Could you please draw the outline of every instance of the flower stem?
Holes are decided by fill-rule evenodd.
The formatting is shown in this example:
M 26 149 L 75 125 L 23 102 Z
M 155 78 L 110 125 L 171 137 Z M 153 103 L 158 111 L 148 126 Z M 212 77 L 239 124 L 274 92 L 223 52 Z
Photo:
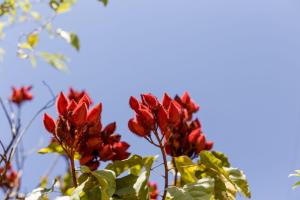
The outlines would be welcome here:
M 167 192 L 168 184 L 168 169 L 166 153 L 165 152 L 164 147 L 157 131 L 156 129 L 154 132 L 154 134 L 159 144 L 159 148 L 160 148 L 163 159 L 164 169 L 164 182 L 165 180 L 164 187 L 164 192 L 162 196 L 162 200 L 165 200 Z
M 75 169 L 74 159 L 74 156 L 70 157 L 70 167 L 73 183 L 73 185 L 76 189 L 77 185 L 78 187 L 77 182 Z
M 175 173 L 174 176 L 174 184 L 173 182 L 174 186 L 177 186 L 178 172 L 178 171 L 174 157 L 173 156 L 172 161 Z

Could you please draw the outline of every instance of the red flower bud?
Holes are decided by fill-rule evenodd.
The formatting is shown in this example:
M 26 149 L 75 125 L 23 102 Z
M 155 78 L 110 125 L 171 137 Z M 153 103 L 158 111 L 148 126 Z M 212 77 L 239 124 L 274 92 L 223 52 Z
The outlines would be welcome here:
M 150 131 L 145 129 L 145 128 L 138 123 L 137 120 L 132 118 L 133 119 L 130 119 L 128 123 L 128 128 L 129 126 L 130 131 L 141 137 L 142 137 L 146 136 L 150 134 Z
M 186 104 L 190 103 L 191 99 L 189 93 L 188 92 L 184 92 L 184 93 L 181 98 L 181 101 L 185 104 Z
M 205 145 L 205 150 L 211 150 L 213 147 L 214 143 L 211 141 L 207 141 Z
M 86 122 L 87 116 L 87 107 L 86 103 L 80 103 L 73 112 L 72 117 L 72 121 L 76 126 L 80 126 L 84 124 Z
M 137 111 L 138 110 L 140 106 L 138 101 L 135 97 L 131 96 L 129 102 L 130 107 L 134 110 Z
M 88 97 L 85 93 L 82 98 L 79 100 L 78 104 L 83 103 L 85 103 L 87 107 L 88 109 L 91 104 L 91 101 L 89 97 L 89 95 Z
M 165 92 L 163 98 L 162 103 L 165 109 L 168 109 L 170 104 L 172 100 L 172 98 L 166 93 Z
M 113 122 L 109 124 L 104 128 L 103 132 L 107 133 L 109 135 L 113 134 L 115 132 L 116 128 L 116 122 Z
M 142 119 L 142 123 L 151 129 L 154 128 L 155 124 L 155 120 L 153 115 L 148 109 L 144 109 L 141 108 L 138 110 L 138 114 L 141 119 Z
M 206 141 L 205 136 L 206 135 L 202 134 L 197 138 L 197 140 L 195 144 L 195 148 L 197 153 L 201 153 L 199 152 L 205 149 Z
M 94 158 L 94 156 L 92 155 L 83 155 L 80 159 L 80 165 L 87 165 L 85 164 L 93 160 Z
M 55 132 L 55 128 L 56 126 L 55 122 L 52 118 L 51 116 L 46 113 L 45 112 L 43 120 L 45 128 L 46 128 L 48 132 L 53 133 Z
M 114 152 L 121 153 L 122 153 L 126 151 L 130 146 L 128 143 L 124 142 L 118 142 L 113 144 L 113 149 L 116 151 Z
M 115 154 L 112 149 L 111 145 L 107 144 L 109 145 L 105 145 L 99 152 L 99 155 L 101 160 L 106 161 L 111 160 L 115 155 Z
M 91 161 L 87 163 L 86 162 L 86 166 L 88 166 L 91 171 L 94 171 L 99 167 L 100 163 L 99 161 Z
M 100 146 L 102 142 L 101 138 L 97 136 L 93 137 L 89 137 L 86 143 L 87 144 L 87 148 L 90 150 L 93 150 L 99 147 L 100 147 Z
M 68 106 L 67 107 L 67 111 L 70 112 L 75 111 L 73 110 L 77 107 L 77 103 L 72 99 Z
M 181 117 L 181 108 L 179 104 L 175 101 L 172 101 L 170 104 L 168 112 L 168 114 L 170 122 L 176 125 L 179 123 L 180 123 Z
M 62 91 L 58 97 L 57 102 L 57 109 L 59 114 L 61 115 L 65 115 L 67 111 L 68 101 L 64 94 L 63 95 Z
M 189 134 L 188 139 L 189 143 L 192 144 L 196 143 L 197 140 L 201 133 L 200 128 L 198 128 L 194 130 Z
M 165 111 L 164 107 L 161 106 L 159 109 L 157 117 L 158 123 L 158 125 L 161 131 L 164 132 L 165 132 L 168 126 L 168 118 L 166 110 Z
M 100 115 L 102 111 L 102 105 L 100 102 L 99 104 L 95 106 L 92 110 L 90 110 L 87 117 L 87 121 L 90 123 L 96 123 L 99 119 L 100 121 Z
M 141 96 L 144 101 L 145 103 L 146 101 L 146 104 L 152 108 L 154 108 L 158 106 L 159 104 L 159 103 L 156 97 L 153 95 L 149 93 L 150 94 L 142 94 Z

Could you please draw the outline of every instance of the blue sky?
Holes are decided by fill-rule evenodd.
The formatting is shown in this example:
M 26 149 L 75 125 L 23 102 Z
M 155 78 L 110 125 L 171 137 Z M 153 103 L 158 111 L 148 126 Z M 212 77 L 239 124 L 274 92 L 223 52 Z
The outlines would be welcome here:
M 160 153 L 149 145 L 145 145 L 140 139 L 131 134 L 127 128 L 127 121 L 133 114 L 127 105 L 130 94 L 136 96 L 143 92 L 150 92 L 161 97 L 164 91 L 173 95 L 187 90 L 202 107 L 198 115 L 208 138 L 215 141 L 215 149 L 227 153 L 233 165 L 244 170 L 248 177 L 255 200 L 299 200 L 300 190 L 292 190 L 291 185 L 297 180 L 286 176 L 295 169 L 300 168 L 300 149 L 298 145 L 300 137 L 300 23 L 300 3 L 296 0 L 236 0 L 216 1 L 212 0 L 162 1 L 130 0 L 119 1 L 113 0 L 107 8 L 102 7 L 96 0 L 84 1 L 80 0 L 72 11 L 57 18 L 54 25 L 77 33 L 81 39 L 82 47 L 79 54 L 62 41 L 43 39 L 40 48 L 63 52 L 71 58 L 69 74 L 60 73 L 42 62 L 34 70 L 27 62 L 16 59 L 16 40 L 20 31 L 17 27 L 7 31 L 7 39 L 0 44 L 5 47 L 7 52 L 4 61 L 0 66 L 0 95 L 5 98 L 10 92 L 10 85 L 34 85 L 35 103 L 25 105 L 23 115 L 26 122 L 34 111 L 38 109 L 50 98 L 46 88 L 40 83 L 44 80 L 57 92 L 61 90 L 67 91 L 69 85 L 79 89 L 87 89 L 95 101 L 100 101 L 104 103 L 103 122 L 117 121 L 119 133 L 132 143 L 131 151 L 146 155 Z M 42 156 L 34 153 L 27 159 L 24 177 L 24 190 L 29 191 L 39 182 L 38 176 L 45 172 L 54 158 L 53 156 Z M 26 149 L 39 148 L 41 140 L 45 146 L 49 139 L 39 117 L 25 136 Z M 61 161 L 52 175 L 62 172 L 65 168 Z M 8 133 L 1 131 L 0 137 L 5 138 Z M 0 125 L 5 130 L 5 120 L 1 120 Z M 55 110 L 50 108 L 49 113 L 55 115 Z M 160 177 L 152 177 L 158 181 Z

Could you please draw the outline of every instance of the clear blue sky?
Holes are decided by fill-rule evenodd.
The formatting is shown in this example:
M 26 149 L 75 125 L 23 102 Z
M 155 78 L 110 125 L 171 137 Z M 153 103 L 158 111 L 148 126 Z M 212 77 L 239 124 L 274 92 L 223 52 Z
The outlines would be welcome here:
M 8 50 L 4 62 L 0 67 L 0 94 L 3 98 L 9 94 L 11 85 L 34 84 L 35 103 L 25 105 L 23 116 L 28 120 L 31 113 L 43 105 L 50 97 L 41 81 L 46 80 L 55 91 L 66 90 L 70 86 L 87 89 L 95 101 L 101 100 L 104 104 L 103 121 L 107 123 L 116 120 L 118 124 L 118 132 L 132 143 L 131 151 L 145 155 L 159 153 L 127 131 L 127 120 L 133 115 L 128 106 L 128 99 L 131 94 L 136 96 L 142 92 L 151 92 L 160 96 L 166 91 L 173 95 L 188 90 L 201 107 L 199 115 L 208 138 L 215 141 L 215 149 L 226 153 L 234 166 L 242 168 L 249 178 L 254 200 L 297 200 L 300 196 L 300 189 L 292 191 L 291 186 L 297 179 L 286 177 L 295 169 L 300 168 L 300 88 L 300 2 L 296 0 L 228 0 L 219 1 L 209 0 L 188 0 L 184 1 L 170 0 L 158 1 L 132 0 L 112 1 L 108 7 L 104 9 L 96 0 L 80 1 L 71 12 L 57 18 L 55 25 L 78 33 L 82 43 L 81 52 L 77 53 L 61 41 L 53 40 L 50 44 L 45 36 L 42 48 L 65 52 L 71 59 L 70 66 L 71 74 L 61 74 L 40 61 L 38 68 L 32 69 L 28 63 L 15 58 L 17 28 L 9 30 L 7 38 L 2 44 Z M 33 153 L 27 160 L 24 177 L 25 190 L 29 191 L 37 184 L 39 175 L 43 174 L 53 160 L 53 156 L 43 156 Z M 41 116 L 31 128 L 25 137 L 26 147 L 30 149 L 38 146 L 39 141 L 43 140 L 45 146 L 49 138 L 42 126 Z M 5 139 L 5 120 L 1 120 L 1 137 Z M 65 166 L 61 163 L 52 175 L 63 171 Z M 53 108 L 50 113 L 55 113 Z

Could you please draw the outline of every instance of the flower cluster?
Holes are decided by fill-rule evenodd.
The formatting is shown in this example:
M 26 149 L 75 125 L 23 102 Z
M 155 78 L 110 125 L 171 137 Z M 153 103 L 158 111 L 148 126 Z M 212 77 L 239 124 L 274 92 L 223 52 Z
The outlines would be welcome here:
M 2 176 L 1 175 L 0 187 L 6 190 L 7 189 L 9 189 L 18 188 L 20 184 L 20 179 L 18 173 L 12 168 L 11 164 L 7 164 L 5 167 L 0 167 L 0 173 Z
M 129 101 L 130 106 L 135 112 L 135 118 L 130 119 L 128 123 L 129 129 L 134 133 L 151 141 L 151 133 L 158 134 L 158 129 L 159 129 L 164 139 L 164 147 L 167 154 L 174 157 L 184 155 L 193 157 L 203 150 L 209 150 L 213 147 L 213 142 L 207 141 L 202 131 L 200 121 L 197 119 L 193 119 L 193 114 L 199 110 L 199 106 L 190 97 L 189 93 L 185 92 L 181 97 L 177 95 L 173 99 L 167 94 L 165 94 L 161 103 L 156 97 L 151 94 L 141 94 L 141 101 L 138 101 L 135 97 L 131 97 Z
M 69 90 L 68 95 L 67 95 L 69 100 L 72 101 L 70 100 L 74 100 L 77 104 L 83 96 L 85 96 L 89 98 L 90 105 L 91 103 L 92 105 L 92 101 L 88 94 L 85 90 L 79 91 L 78 91 L 71 87 Z
M 96 170 L 100 164 L 100 161 L 119 160 L 125 159 L 130 155 L 127 151 L 130 145 L 125 142 L 121 141 L 121 135 L 115 134 L 116 126 L 114 122 L 102 129 L 101 116 L 102 108 L 102 104 L 100 103 L 90 109 L 91 102 L 89 97 L 85 93 L 77 103 L 74 99 L 69 99 L 61 92 L 57 99 L 57 108 L 59 116 L 55 122 L 47 113 L 44 116 L 44 124 L 47 131 L 51 133 L 54 138 L 62 147 L 70 159 L 73 159 L 76 151 L 81 155 L 80 164 L 88 166 L 92 170 Z
M 158 186 L 157 188 L 157 183 L 153 182 L 148 182 L 149 192 L 149 194 L 150 200 L 157 200 L 157 199 L 159 195 Z
M 33 88 L 30 86 L 25 86 L 27 87 L 22 87 L 18 89 L 16 87 L 12 87 L 12 94 L 10 98 L 10 101 L 14 103 L 19 106 L 23 103 L 23 102 L 32 100 L 33 96 L 30 92 L 30 90 Z

